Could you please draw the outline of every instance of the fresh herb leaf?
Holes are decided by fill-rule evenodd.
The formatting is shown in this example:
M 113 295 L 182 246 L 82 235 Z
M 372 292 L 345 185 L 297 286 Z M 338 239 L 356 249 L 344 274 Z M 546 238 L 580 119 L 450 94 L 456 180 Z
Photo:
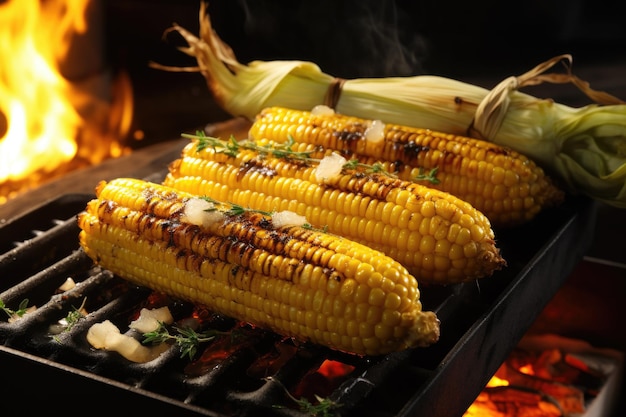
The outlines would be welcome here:
M 357 169 L 359 166 L 360 165 L 358 160 L 356 159 L 352 159 L 348 161 L 343 165 L 344 170 L 345 169 Z
M 287 389 L 280 380 L 272 377 L 266 379 L 274 381 L 281 386 L 288 398 L 298 405 L 299 410 L 315 417 L 332 417 L 336 415 L 335 412 L 341 405 L 327 398 L 323 398 L 315 394 L 316 401 L 318 402 L 314 404 L 305 398 L 295 398 Z M 281 408 L 280 406 L 276 406 L 276 408 Z
M 22 317 L 27 312 L 28 308 L 28 303 L 30 301 L 26 298 L 21 301 L 19 305 L 17 310 L 13 310 L 7 307 L 2 299 L 1 301 L 0 299 L 0 310 L 4 311 L 8 316 L 10 318 L 15 316 L 20 317 Z
M 65 318 L 65 331 L 69 331 L 76 324 L 85 317 L 84 308 L 86 302 L 86 298 L 83 298 L 81 305 L 77 308 L 73 306 L 71 311 L 67 315 Z
M 288 158 L 302 160 L 309 160 L 310 152 L 301 152 L 295 151 L 291 148 L 295 142 L 291 135 L 285 143 L 268 145 L 259 145 L 252 141 L 248 140 L 237 141 L 232 135 L 227 141 L 218 138 L 207 136 L 199 130 L 195 135 L 187 134 L 182 134 L 182 136 L 197 141 L 196 151 L 199 152 L 210 147 L 217 152 L 223 153 L 231 157 L 236 157 L 241 149 L 255 151 L 262 155 L 270 155 L 279 158 Z
M 218 335 L 227 333 L 214 330 L 210 330 L 203 332 L 197 332 L 189 327 L 184 327 L 172 326 L 173 335 L 164 323 L 159 322 L 159 326 L 155 331 L 144 333 L 143 344 L 160 344 L 170 340 L 174 341 L 181 351 L 181 358 L 187 357 L 191 360 L 196 354 L 200 344 L 211 341 Z
M 225 213 L 229 215 L 234 215 L 234 216 L 243 214 L 246 212 L 250 212 L 259 213 L 265 215 L 270 216 L 274 213 L 272 212 L 248 208 L 242 206 L 234 203 L 229 203 L 231 206 L 230 210 L 229 210 Z
M 317 228 L 313 227 L 313 225 L 309 223 L 303 223 L 301 227 L 305 229 L 319 232 L 326 233 L 328 232 L 328 225 L 324 225 L 322 228 Z
M 291 397 L 298 405 L 301 411 L 302 411 L 316 417 L 333 417 L 335 414 L 333 410 L 339 406 L 334 402 L 327 398 L 323 398 L 319 396 L 315 395 L 315 397 L 318 402 L 315 405 L 304 398 L 298 399 Z
M 440 183 L 440 181 L 436 176 L 438 172 L 438 167 L 436 167 L 432 169 L 427 173 L 425 173 L 424 169 L 420 168 L 417 176 L 415 176 L 414 180 L 419 181 L 428 181 L 433 184 L 436 185 Z
M 229 205 L 230 207 L 229 209 L 224 211 L 224 214 L 231 216 L 235 216 L 243 214 L 247 212 L 259 213 L 265 215 L 270 216 L 274 213 L 271 212 L 249 208 L 231 202 L 223 203 L 208 196 L 201 196 L 200 198 L 208 202 L 212 203 L 216 205 Z M 205 211 L 215 211 L 217 208 L 210 208 Z
M 58 325 L 50 328 L 56 333 L 53 337 L 54 340 L 61 343 L 61 339 L 59 336 L 61 333 L 68 332 L 81 320 L 85 317 L 87 313 L 84 308 L 86 301 L 86 296 L 78 308 L 72 306 L 72 310 L 68 312 L 65 318 L 59 320 Z
M 359 160 L 353 158 L 345 163 L 343 166 L 344 169 L 353 169 L 351 170 L 361 169 L 368 173 L 379 174 L 387 176 L 391 178 L 397 178 L 397 176 L 389 171 L 385 170 L 383 163 L 379 162 L 372 164 L 367 164 L 359 162 Z
M 241 149 L 257 151 L 261 156 L 265 156 L 269 155 L 277 158 L 290 159 L 302 161 L 309 163 L 319 163 L 321 159 L 311 158 L 312 151 L 306 151 L 300 152 L 293 150 L 293 145 L 296 143 L 292 135 L 288 135 L 287 140 L 283 143 L 276 143 L 269 145 L 259 145 L 252 141 L 248 140 L 237 141 L 232 135 L 228 141 L 217 138 L 206 136 L 203 132 L 199 131 L 195 135 L 187 134 L 182 134 L 183 137 L 189 138 L 197 141 L 196 151 L 199 152 L 207 148 L 211 148 L 218 152 L 223 153 L 231 157 L 236 157 Z M 379 173 L 396 179 L 395 175 L 385 170 L 383 164 L 379 162 L 372 164 L 372 165 L 361 163 L 356 159 L 352 159 L 344 164 L 343 169 L 363 169 L 369 173 Z

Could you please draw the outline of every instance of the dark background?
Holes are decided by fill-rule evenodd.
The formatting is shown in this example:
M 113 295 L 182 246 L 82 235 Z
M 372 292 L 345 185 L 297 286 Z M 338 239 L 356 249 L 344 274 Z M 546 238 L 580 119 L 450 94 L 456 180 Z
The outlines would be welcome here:
M 626 24 L 626 2 L 598 0 L 500 2 L 495 0 L 463 1 L 346 0 L 335 1 L 214 0 L 209 2 L 209 12 L 216 31 L 233 49 L 239 61 L 290 59 L 314 61 L 326 73 L 345 78 L 399 76 L 430 74 L 445 76 L 491 88 L 503 78 L 524 73 L 545 60 L 564 53 L 573 54 L 574 73 L 591 82 L 592 86 L 616 94 L 621 92 L 625 83 L 621 73 L 612 71 L 608 77 L 603 71 L 610 67 L 626 68 Z M 106 52 L 111 68 L 130 71 L 135 95 L 135 127 L 145 132 L 146 143 L 177 137 L 180 131 L 230 117 L 214 103 L 202 76 L 198 73 L 169 73 L 147 67 L 150 61 L 177 66 L 194 66 L 196 61 L 175 49 L 186 44 L 175 34 L 164 37 L 164 32 L 175 22 L 197 35 L 200 3 L 196 0 L 102 0 L 104 8 Z M 589 100 L 571 88 L 561 87 L 543 92 L 566 104 L 585 105 Z

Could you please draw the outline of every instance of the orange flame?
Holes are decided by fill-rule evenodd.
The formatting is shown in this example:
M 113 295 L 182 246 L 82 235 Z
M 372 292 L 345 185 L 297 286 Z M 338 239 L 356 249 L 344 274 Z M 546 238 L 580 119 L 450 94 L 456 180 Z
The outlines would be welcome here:
M 58 69 L 66 58 L 73 39 L 87 32 L 86 11 L 91 0 L 8 0 L 0 4 L 0 109 L 0 205 L 18 188 L 43 182 L 80 155 L 82 159 L 86 153 L 89 163 L 96 163 L 108 157 L 121 155 L 127 151 L 119 143 L 118 136 L 101 150 L 79 150 L 79 138 L 88 123 L 81 109 L 90 99 L 90 93 L 82 91 L 85 80 L 80 80 L 80 84 L 67 80 Z M 91 136 L 94 132 L 90 130 L 91 142 L 99 143 L 102 148 L 102 138 Z M 121 117 L 127 125 L 128 117 Z

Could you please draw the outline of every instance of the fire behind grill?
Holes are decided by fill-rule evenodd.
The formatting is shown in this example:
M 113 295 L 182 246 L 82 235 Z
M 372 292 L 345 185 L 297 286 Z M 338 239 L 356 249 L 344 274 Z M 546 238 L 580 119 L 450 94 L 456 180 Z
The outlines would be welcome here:
M 305 395 L 317 394 L 339 404 L 341 416 L 455 416 L 463 413 L 584 254 L 593 236 L 595 205 L 586 199 L 569 199 L 562 207 L 545 212 L 529 226 L 495 233 L 509 267 L 491 277 L 475 282 L 443 287 L 421 287 L 421 298 L 425 309 L 436 311 L 441 321 L 441 340 L 434 346 L 390 354 L 382 357 L 358 357 L 307 344 L 295 344 L 276 335 L 135 286 L 94 265 L 78 247 L 76 217 L 92 195 L 72 194 L 58 197 L 0 226 L 0 299 L 13 310 L 26 298 L 37 310 L 10 324 L 4 316 L 0 320 L 0 369 L 5 380 L 0 409 L 26 413 L 58 411 L 118 412 L 129 408 L 162 415 L 257 416 L 307 416 L 285 393 L 285 389 Z M 89 327 L 108 318 L 124 331 L 142 308 L 168 305 L 177 321 L 192 316 L 201 316 L 205 327 L 226 331 L 238 337 L 225 337 L 203 346 L 193 362 L 181 357 L 176 345 L 155 360 L 145 364 L 133 364 L 115 353 L 91 349 L 85 337 Z M 50 329 L 84 302 L 89 315 L 65 332 L 54 335 Z M 324 361 L 338 361 L 348 372 L 333 380 L 316 373 Z M 69 276 L 78 286 L 61 294 L 57 290 Z M 25 403 L 14 402 L 17 397 L 33 398 Z

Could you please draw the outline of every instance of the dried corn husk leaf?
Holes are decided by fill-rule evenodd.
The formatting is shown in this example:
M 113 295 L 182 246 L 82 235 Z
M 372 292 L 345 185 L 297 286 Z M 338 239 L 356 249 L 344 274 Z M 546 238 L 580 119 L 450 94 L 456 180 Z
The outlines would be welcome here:
M 153 64 L 158 68 L 175 71 L 200 71 L 219 105 L 233 116 L 244 116 L 252 120 L 264 107 L 279 106 L 308 111 L 318 104 L 328 104 L 340 113 L 365 118 L 481 138 L 509 147 L 528 156 L 544 167 L 551 174 L 557 176 L 571 193 L 583 194 L 618 207 L 626 208 L 626 103 L 608 94 L 592 90 L 587 83 L 574 76 L 568 67 L 567 74 L 545 74 L 557 62 L 572 63 L 571 55 L 561 55 L 541 64 L 522 76 L 508 78 L 492 90 L 448 78 L 430 75 L 342 80 L 325 73 L 314 63 L 302 61 L 253 61 L 247 64 L 238 62 L 231 48 L 222 41 L 212 27 L 204 2 L 200 9 L 200 33 L 199 38 L 176 24 L 170 30 L 180 33 L 189 45 L 181 51 L 197 59 L 198 66 L 193 68 L 174 68 Z M 571 83 L 577 86 L 595 102 L 581 108 L 574 108 L 546 99 L 540 99 L 518 91 L 522 87 L 544 82 Z

